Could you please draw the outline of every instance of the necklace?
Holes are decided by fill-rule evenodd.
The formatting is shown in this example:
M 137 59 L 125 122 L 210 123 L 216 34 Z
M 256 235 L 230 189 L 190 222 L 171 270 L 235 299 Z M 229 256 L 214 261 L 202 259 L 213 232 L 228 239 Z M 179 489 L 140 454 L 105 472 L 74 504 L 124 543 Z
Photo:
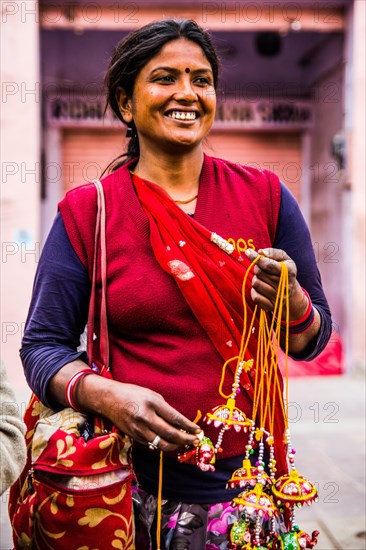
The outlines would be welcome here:
M 197 198 L 198 196 L 198 192 L 197 194 L 190 198 L 186 200 L 174 200 L 175 203 L 180 204 L 187 204 L 191 202 Z

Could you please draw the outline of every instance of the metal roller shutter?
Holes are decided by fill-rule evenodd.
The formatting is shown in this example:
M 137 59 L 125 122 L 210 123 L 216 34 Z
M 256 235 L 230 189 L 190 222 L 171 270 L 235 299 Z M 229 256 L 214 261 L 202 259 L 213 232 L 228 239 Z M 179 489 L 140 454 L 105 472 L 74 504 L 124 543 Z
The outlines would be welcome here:
M 65 129 L 63 133 L 62 158 L 63 168 L 62 172 L 63 176 L 63 187 L 64 193 L 72 188 L 100 177 L 103 171 L 110 162 L 119 155 L 124 152 L 126 140 L 124 136 L 125 132 L 121 129 L 117 130 L 95 129 L 84 128 L 82 129 Z
M 209 154 L 244 164 L 249 164 L 273 170 L 290 189 L 298 200 L 300 199 L 301 183 L 301 137 L 300 133 L 228 132 L 213 131 L 206 141 L 204 149 Z M 123 130 L 100 129 L 102 130 L 83 128 L 85 129 L 68 129 L 63 132 L 63 182 L 64 192 L 78 185 L 99 177 L 108 163 L 124 151 L 126 142 Z
M 213 131 L 208 138 L 205 149 L 208 154 L 224 158 L 231 161 L 266 168 L 275 172 L 279 177 L 289 188 L 300 203 L 301 193 L 301 179 L 302 173 L 301 158 L 302 154 L 301 145 L 301 133 L 253 132 L 239 132 L 227 131 L 223 132 Z

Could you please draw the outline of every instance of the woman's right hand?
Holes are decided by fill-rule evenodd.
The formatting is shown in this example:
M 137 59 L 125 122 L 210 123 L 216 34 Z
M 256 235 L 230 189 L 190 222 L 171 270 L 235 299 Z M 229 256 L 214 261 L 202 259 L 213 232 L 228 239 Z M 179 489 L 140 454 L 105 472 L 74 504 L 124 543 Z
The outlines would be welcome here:
M 164 451 L 173 451 L 182 446 L 198 444 L 197 434 L 201 431 L 200 427 L 189 420 L 166 402 L 164 398 L 156 392 L 136 385 L 123 383 L 96 375 L 90 375 L 80 379 L 76 386 L 74 396 L 80 409 L 86 413 L 98 414 L 107 418 L 122 431 L 138 442 L 147 445 L 155 440 L 156 436 L 160 437 L 158 448 Z M 65 388 L 72 375 L 88 366 L 79 359 L 64 366 L 51 378 L 48 389 L 51 399 L 66 406 L 65 393 Z
M 123 383 L 113 380 L 108 380 L 95 376 L 89 376 L 82 379 L 80 383 L 83 387 L 77 390 L 79 395 L 97 395 L 99 403 L 98 412 L 112 421 L 115 426 L 138 442 L 147 445 L 159 435 L 158 449 L 165 451 L 173 451 L 182 446 L 198 444 L 197 434 L 201 431 L 200 427 L 189 420 L 175 409 L 169 405 L 161 395 L 154 391 L 137 385 Z

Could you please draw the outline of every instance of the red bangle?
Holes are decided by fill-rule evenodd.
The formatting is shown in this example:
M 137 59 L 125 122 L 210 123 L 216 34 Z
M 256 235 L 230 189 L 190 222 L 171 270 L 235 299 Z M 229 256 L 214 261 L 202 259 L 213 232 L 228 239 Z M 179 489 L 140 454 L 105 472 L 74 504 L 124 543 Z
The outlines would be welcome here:
M 281 321 L 281 331 L 285 331 L 288 330 L 288 333 L 292 335 L 297 335 L 302 333 L 306 331 L 311 327 L 315 320 L 315 314 L 313 306 L 309 295 L 304 288 L 302 289 L 308 301 L 308 305 L 305 314 L 299 319 L 294 321 L 290 321 L 287 325 L 286 321 Z
M 74 399 L 74 392 L 76 385 L 80 380 L 82 378 L 90 374 L 96 374 L 91 368 L 86 368 L 77 372 L 71 377 L 66 386 L 65 391 L 65 399 L 68 406 L 78 412 L 82 412 L 77 406 Z
M 300 325 L 295 326 L 297 327 L 289 327 L 289 334 L 295 335 L 294 334 L 298 335 L 303 333 L 307 331 L 313 324 L 315 320 L 315 317 L 314 308 L 312 307 L 311 313 L 307 320 L 303 323 Z
M 312 302 L 308 293 L 305 289 L 302 288 L 302 290 L 307 299 L 308 303 L 308 305 L 306 311 L 303 316 L 299 319 L 292 321 L 287 322 L 283 320 L 281 322 L 281 326 L 285 326 L 288 324 L 289 327 L 293 327 L 301 324 L 307 321 L 307 320 L 310 316 L 311 315 L 313 306 L 312 307 Z

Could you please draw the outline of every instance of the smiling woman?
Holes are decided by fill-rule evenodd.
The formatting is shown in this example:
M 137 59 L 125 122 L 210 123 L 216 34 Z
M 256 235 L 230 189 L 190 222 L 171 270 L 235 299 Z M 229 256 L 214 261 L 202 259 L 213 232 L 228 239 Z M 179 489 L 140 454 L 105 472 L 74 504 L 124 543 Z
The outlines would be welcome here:
M 279 343 L 296 359 L 311 360 L 323 350 L 331 333 L 331 316 L 322 288 L 309 232 L 294 198 L 273 173 L 204 155 L 202 145 L 214 121 L 219 62 L 209 35 L 192 20 L 163 19 L 140 28 L 117 45 L 106 75 L 107 102 L 118 118 L 128 127 L 129 150 L 110 164 L 109 174 L 101 180 L 106 206 L 106 225 L 108 338 L 112 379 L 85 372 L 87 356 L 77 348 L 87 319 L 94 268 L 95 216 L 98 201 L 92 183 L 72 190 L 63 199 L 40 260 L 21 353 L 29 384 L 44 403 L 57 408 L 69 404 L 86 415 L 100 414 L 133 439 L 133 463 L 138 483 L 134 490 L 135 524 L 135 545 L 138 550 L 159 549 L 171 550 L 178 548 L 206 549 L 242 548 L 229 535 L 231 524 L 242 514 L 230 504 L 243 487 L 227 483 L 233 471 L 242 468 L 243 476 L 252 471 L 266 484 L 264 471 L 283 475 L 289 470 L 284 446 L 285 426 L 281 376 L 279 372 L 271 418 L 273 434 L 268 438 L 268 422 L 259 425 L 254 442 L 254 382 L 267 374 L 258 361 L 265 354 L 260 346 L 259 321 L 262 312 L 270 325 L 284 271 L 288 273 L 289 307 L 277 321 Z M 242 544 L 253 543 L 253 547 L 270 548 L 279 531 L 291 528 L 250 518 L 243 532 Z M 231 410 L 238 420 L 228 436 L 223 421 Z M 247 338 L 243 339 L 243 314 L 253 316 L 253 325 Z M 100 310 L 102 274 L 97 272 L 96 312 Z M 216 413 L 219 398 L 231 391 L 228 405 Z M 104 538 L 102 522 L 94 544 L 103 549 Z M 245 361 L 238 361 L 243 340 L 247 340 Z M 239 242 L 251 243 L 242 255 L 236 246 Z M 224 370 L 233 359 L 238 363 L 232 374 Z M 98 337 L 90 345 L 89 353 L 98 347 Z M 164 452 L 164 469 L 156 451 Z M 200 410 L 213 420 L 201 420 Z
M 198 191 L 199 177 L 203 160 L 202 142 L 210 130 L 214 120 L 216 104 L 216 91 L 218 80 L 219 60 L 209 36 L 192 21 L 168 21 L 157 21 L 130 35 L 116 47 L 106 78 L 108 100 L 113 112 L 130 128 L 131 140 L 126 161 L 139 155 L 139 162 L 134 171 L 138 175 L 159 183 L 174 199 L 184 200 Z M 169 176 L 166 172 L 167 164 L 172 168 L 179 158 L 179 163 Z M 157 178 L 151 172 L 158 161 Z M 167 176 L 162 181 L 162 173 Z
M 167 157 L 174 155 L 187 156 L 198 168 L 202 161 L 201 143 L 209 131 L 214 121 L 216 102 L 213 73 L 211 66 L 200 46 L 183 38 L 168 42 L 162 47 L 161 51 L 142 68 L 135 81 L 132 96 L 129 96 L 125 90 L 121 87 L 118 100 L 121 115 L 125 123 L 134 125 L 137 131 L 140 150 L 140 159 L 135 173 L 147 177 L 152 159 L 161 158 L 162 150 Z M 194 186 L 198 189 L 199 172 L 197 170 L 188 180 L 184 177 L 187 192 L 194 190 Z M 171 178 L 165 187 L 174 193 Z M 190 61 L 190 71 L 186 73 L 187 57 Z M 178 187 L 178 182 L 174 182 L 174 187 Z

